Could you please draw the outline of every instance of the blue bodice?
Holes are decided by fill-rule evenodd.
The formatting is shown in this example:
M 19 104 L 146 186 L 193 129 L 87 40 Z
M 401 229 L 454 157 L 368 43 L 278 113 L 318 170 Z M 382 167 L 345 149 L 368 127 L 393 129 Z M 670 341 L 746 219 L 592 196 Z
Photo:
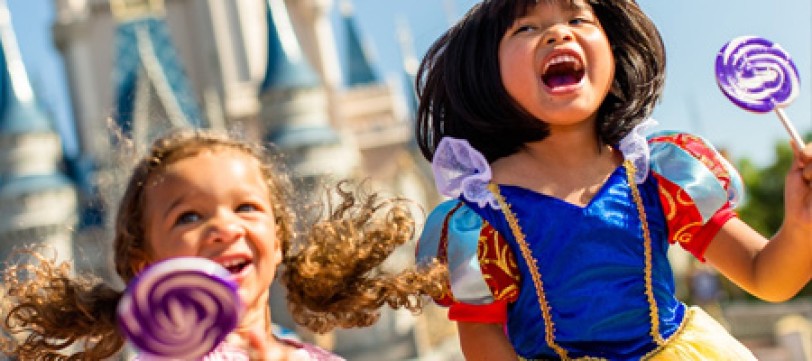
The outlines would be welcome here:
M 543 294 L 549 307 L 555 342 L 566 350 L 571 358 L 587 356 L 618 360 L 639 358 L 657 347 L 651 335 L 652 327 L 651 310 L 655 311 L 660 335 L 666 339 L 676 331 L 682 322 L 685 306 L 674 297 L 674 281 L 666 255 L 668 247 L 666 222 L 659 202 L 656 179 L 652 177 L 638 187 L 645 209 L 650 237 L 650 265 L 645 260 L 646 249 L 641 222 L 626 176 L 625 168 L 619 167 L 589 203 L 583 207 L 515 186 L 499 186 L 500 192 L 514 213 L 534 259 L 543 285 Z M 469 203 L 468 206 L 503 235 L 517 259 L 520 273 L 520 292 L 517 300 L 509 305 L 507 331 L 516 351 L 525 358 L 555 358 L 556 354 L 545 341 L 548 326 L 543 321 L 539 295 L 531 273 L 504 214 L 498 210 Z M 651 277 L 651 292 L 656 303 L 651 305 L 646 288 L 646 277 Z
M 583 207 L 520 187 L 491 184 L 491 169 L 483 156 L 464 141 L 444 137 L 435 153 L 433 168 L 438 189 L 452 199 L 437 206 L 428 217 L 418 245 L 417 260 L 421 262 L 436 258 L 448 265 L 450 292 L 436 301 L 450 307 L 449 317 L 460 322 L 505 323 L 508 337 L 519 355 L 529 359 L 574 359 L 584 357 L 618 360 L 638 360 L 657 350 L 682 329 L 687 307 L 676 299 L 673 275 L 666 255 L 669 245 L 677 243 L 700 260 L 719 228 L 734 215 L 731 208 L 740 200 L 741 182 L 734 168 L 701 137 L 677 132 L 659 132 L 644 138 L 634 131 L 621 142 L 625 165 L 616 169 L 589 203 Z

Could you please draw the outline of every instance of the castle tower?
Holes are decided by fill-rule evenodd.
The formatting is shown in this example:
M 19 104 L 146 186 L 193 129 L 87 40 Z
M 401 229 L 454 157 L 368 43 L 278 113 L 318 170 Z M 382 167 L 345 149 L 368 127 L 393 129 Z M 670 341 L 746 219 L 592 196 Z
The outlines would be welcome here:
M 5 0 L 0 0 L 0 260 L 5 261 L 10 251 L 17 247 L 42 242 L 55 251 L 58 259 L 73 259 L 72 230 L 77 218 L 77 207 L 76 192 L 73 185 L 59 168 L 63 160 L 61 142 L 49 117 L 38 104 L 23 63 L 11 23 L 10 14 Z
M 193 92 L 189 85 L 168 31 L 168 27 L 165 21 L 163 0 L 112 0 L 110 4 L 116 23 L 114 70 L 113 82 L 115 91 L 113 120 L 121 131 L 137 144 L 147 144 L 153 139 L 170 128 L 203 127 L 203 121 Z
M 413 38 L 409 27 L 405 19 L 400 18 L 397 24 L 397 35 L 402 61 L 402 74 L 406 96 L 405 96 L 409 110 L 410 118 L 414 118 L 416 115 L 418 103 L 415 84 L 417 73 L 420 63 L 415 51 Z
M 175 124 L 180 117 L 168 115 L 182 113 L 188 118 L 197 118 L 202 126 L 238 130 L 255 139 L 260 139 L 258 126 L 259 102 L 257 90 L 264 77 L 267 52 L 263 45 L 266 41 L 265 0 L 52 0 L 57 11 L 53 31 L 54 40 L 65 64 L 81 154 L 94 163 L 108 156 L 110 149 L 107 120 L 114 114 L 127 118 L 133 116 L 127 106 L 141 106 L 135 101 L 138 90 L 136 79 L 161 77 L 159 72 L 147 71 L 149 63 L 162 65 L 166 84 L 171 88 L 176 101 L 168 101 L 162 90 L 152 85 L 147 88 L 153 95 L 147 100 L 173 111 L 153 110 L 145 115 L 155 121 L 163 121 L 155 130 Z M 198 104 L 197 116 L 190 109 L 191 104 Z M 130 130 L 138 133 L 136 121 Z
M 324 85 L 321 78 L 313 69 L 308 58 L 300 46 L 286 3 L 282 0 L 268 0 L 267 14 L 268 38 L 268 57 L 266 75 L 260 90 L 262 106 L 262 119 L 267 130 L 267 140 L 284 152 L 289 158 L 289 164 L 294 176 L 314 185 L 327 177 L 340 179 L 351 177 L 357 168 L 359 154 L 348 136 L 340 134 L 331 123 L 328 88 Z
M 420 159 L 411 149 L 412 139 L 412 120 L 406 96 L 398 81 L 386 81 L 376 74 L 373 64 L 363 43 L 361 34 L 355 22 L 352 5 L 349 0 L 340 0 L 341 21 L 347 37 L 344 64 L 345 73 L 344 86 L 337 94 L 339 124 L 350 130 L 356 139 L 362 155 L 362 173 L 372 179 L 378 188 L 385 189 L 394 194 L 403 195 L 423 205 L 433 204 L 436 198 L 433 188 L 433 183 L 418 166 Z
M 345 63 L 343 67 L 345 76 L 345 86 L 352 87 L 367 85 L 381 82 L 374 70 L 368 58 L 367 53 L 353 17 L 353 9 L 351 3 L 343 0 L 340 4 L 341 23 L 345 34 L 346 42 L 345 48 L 346 52 L 346 56 Z

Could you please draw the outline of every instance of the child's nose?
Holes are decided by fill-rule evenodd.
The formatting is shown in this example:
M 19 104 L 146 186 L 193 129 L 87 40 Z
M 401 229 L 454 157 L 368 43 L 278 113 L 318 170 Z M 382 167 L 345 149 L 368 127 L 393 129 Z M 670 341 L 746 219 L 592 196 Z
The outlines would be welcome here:
M 551 45 L 568 42 L 573 40 L 573 36 L 571 31 L 567 27 L 563 25 L 559 25 L 549 28 L 544 35 L 543 42 L 548 45 Z
M 245 227 L 236 215 L 218 215 L 216 218 L 212 219 L 208 232 L 208 237 L 211 242 L 222 243 L 228 243 L 235 242 L 244 237 L 246 232 Z

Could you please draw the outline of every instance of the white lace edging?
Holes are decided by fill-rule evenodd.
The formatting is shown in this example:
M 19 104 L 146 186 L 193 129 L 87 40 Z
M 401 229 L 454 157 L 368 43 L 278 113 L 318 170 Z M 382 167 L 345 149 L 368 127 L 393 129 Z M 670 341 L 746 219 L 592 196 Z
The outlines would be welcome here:
M 658 125 L 657 121 L 651 118 L 648 118 L 633 128 L 619 143 L 619 148 L 625 159 L 631 161 L 636 170 L 635 175 L 635 182 L 640 185 L 645 181 L 648 175 L 650 166 L 650 151 L 648 143 L 645 136 L 650 129 Z
M 467 141 L 446 136 L 442 138 L 435 151 L 432 163 L 432 168 L 434 175 L 435 183 L 440 194 L 448 197 L 457 198 L 462 195 L 467 201 L 473 202 L 482 207 L 489 205 L 495 209 L 500 209 L 494 195 L 488 190 L 488 185 L 492 178 L 492 174 L 489 164 L 484 156 L 470 145 Z
M 435 151 L 432 166 L 436 186 L 441 195 L 453 198 L 463 197 L 467 201 L 475 203 L 481 207 L 488 205 L 494 209 L 500 208 L 493 194 L 488 190 L 488 185 L 492 178 L 491 169 L 485 157 L 465 140 L 446 136 L 441 139 Z M 636 183 L 641 184 L 646 180 L 649 171 L 650 151 L 645 135 L 649 129 L 659 124 L 654 119 L 648 118 L 635 127 L 632 131 L 619 142 L 619 149 L 626 160 L 630 160 L 636 168 L 635 179 Z

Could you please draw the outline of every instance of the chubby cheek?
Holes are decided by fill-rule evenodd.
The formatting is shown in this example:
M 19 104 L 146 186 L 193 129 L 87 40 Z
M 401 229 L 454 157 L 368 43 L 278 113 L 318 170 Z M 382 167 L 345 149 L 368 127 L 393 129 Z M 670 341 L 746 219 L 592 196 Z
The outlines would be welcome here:
M 182 239 L 178 240 L 172 239 L 167 239 L 150 235 L 147 241 L 147 253 L 153 262 L 175 257 L 194 256 L 199 256 L 197 247 L 194 247 L 191 242 L 186 242 Z
M 593 79 L 590 79 L 594 82 L 597 81 L 601 83 L 608 83 L 607 88 L 609 87 L 614 79 L 615 69 L 615 59 L 610 45 L 607 38 L 601 32 L 596 32 L 589 35 L 590 39 L 587 40 L 596 45 L 590 48 L 589 58 L 593 60 L 590 65 L 590 72 Z
M 503 85 L 510 95 L 514 96 L 518 93 L 521 93 L 533 86 L 534 82 L 530 81 L 536 77 L 531 63 L 524 60 L 527 56 L 521 52 L 512 48 L 500 50 L 499 64 L 500 74 Z

